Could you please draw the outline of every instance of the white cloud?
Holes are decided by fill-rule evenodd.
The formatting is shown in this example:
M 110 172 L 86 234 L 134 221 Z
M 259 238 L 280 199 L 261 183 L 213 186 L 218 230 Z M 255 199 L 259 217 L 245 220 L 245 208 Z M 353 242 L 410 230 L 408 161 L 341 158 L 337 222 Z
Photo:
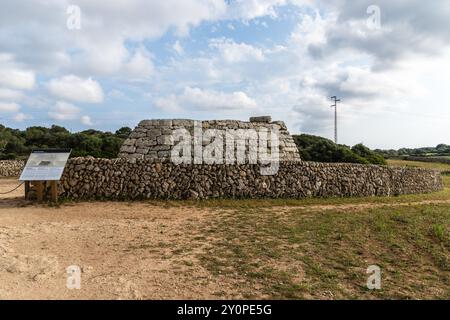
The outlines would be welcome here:
M 163 111 L 171 113 L 175 113 L 183 111 L 183 107 L 179 105 L 179 97 L 173 94 L 168 96 L 155 99 L 154 103 L 156 107 Z
M 388 99 L 400 98 L 409 95 L 419 96 L 424 94 L 424 91 L 421 86 L 414 77 L 405 77 L 405 72 L 397 70 L 393 70 L 380 73 L 373 72 L 367 67 L 349 67 L 344 70 L 347 72 L 345 80 L 340 81 L 340 90 L 343 92 L 356 97 L 361 97 L 366 96 L 374 99 L 382 97 L 383 99 L 390 98 Z
M 54 98 L 39 91 L 27 97 L 23 89 L 48 90 L 57 100 L 100 103 L 104 99 L 101 84 L 91 79 L 106 79 L 104 86 L 109 92 L 107 102 L 113 109 L 125 104 L 134 106 L 137 115 L 146 108 L 143 104 L 151 100 L 164 111 L 185 111 L 188 116 L 191 111 L 204 111 L 211 118 L 220 115 L 245 117 L 248 109 L 257 105 L 260 111 L 286 121 L 292 129 L 332 135 L 333 114 L 328 97 L 335 94 L 341 97 L 342 136 L 356 138 L 372 136 L 381 143 L 401 137 L 406 143 L 415 134 L 415 141 L 423 142 L 422 137 L 434 135 L 436 141 L 447 132 L 445 127 L 430 126 L 422 130 L 423 118 L 408 118 L 407 113 L 445 115 L 437 117 L 436 124 L 448 117 L 448 108 L 444 103 L 450 58 L 440 54 L 450 47 L 449 25 L 450 7 L 447 0 L 435 0 L 431 6 L 419 0 L 399 1 L 378 0 L 382 13 L 382 31 L 369 31 L 366 24 L 368 0 L 355 1 L 291 0 L 178 0 L 150 1 L 146 0 L 114 1 L 106 6 L 100 0 L 76 0 L 82 11 L 82 30 L 74 32 L 65 29 L 68 0 L 37 0 L 36 6 L 30 6 L 27 0 L 1 1 L 0 8 L 0 100 L 10 111 L 18 100 L 24 108 L 41 108 L 56 103 Z M 406 112 L 387 138 L 378 130 L 394 112 Z M 39 79 L 52 79 L 47 86 L 35 86 L 35 72 Z M 84 110 L 68 117 L 83 122 L 81 115 L 89 112 Z M 305 10 L 291 7 L 279 8 L 290 4 L 311 6 Z M 188 37 L 190 29 L 200 26 L 194 37 Z M 184 38 L 167 43 L 173 33 Z M 260 30 L 266 21 L 275 29 Z M 210 29 L 215 29 L 215 39 L 211 39 Z M 236 39 L 221 38 L 233 33 Z M 154 52 L 146 51 L 155 47 L 163 48 Z M 363 119 L 362 115 L 370 114 L 370 119 Z M 294 20 L 299 24 L 291 29 Z
M 149 1 L 145 0 L 115 1 L 106 6 L 102 0 L 78 0 L 76 4 L 81 8 L 81 30 L 77 32 L 66 30 L 66 8 L 72 3 L 67 0 L 38 1 L 31 11 L 27 0 L 16 0 L 9 3 L 1 3 L 0 14 L 0 52 L 4 48 L 17 54 L 21 60 L 33 65 L 42 70 L 57 70 L 63 68 L 69 73 L 85 76 L 92 75 L 118 75 L 130 69 L 136 71 L 133 66 L 142 65 L 143 61 L 141 55 L 133 56 L 132 51 L 125 43 L 130 40 L 134 43 L 142 43 L 144 39 L 154 40 L 162 36 L 169 30 L 173 30 L 180 35 L 187 35 L 190 29 L 206 21 L 215 21 L 225 17 L 228 7 L 224 0 L 182 0 Z M 43 33 L 52 37 L 41 37 Z M 149 70 L 148 62 L 145 71 Z M 11 28 L 12 24 L 18 27 Z
M 180 110 L 190 108 L 204 110 L 223 110 L 246 109 L 256 107 L 256 102 L 245 93 L 241 91 L 226 93 L 213 90 L 204 90 L 197 88 L 186 87 L 181 95 L 172 95 L 168 97 L 158 99 L 155 101 L 155 105 L 162 110 Z
M 300 16 L 300 21 L 297 25 L 293 31 L 290 36 L 290 42 L 301 46 L 305 48 L 312 45 L 322 45 L 326 43 L 327 39 L 327 32 L 336 24 L 337 20 L 337 16 L 334 14 L 330 14 L 326 17 L 323 17 L 319 12 L 315 12 L 315 14 L 313 15 L 304 14 Z
M 228 12 L 228 17 L 233 19 L 237 19 L 250 20 L 258 17 L 265 16 L 277 17 L 276 8 L 285 4 L 288 2 L 285 0 L 236 0 L 231 3 Z
M 324 134 L 332 125 L 332 111 L 330 108 L 330 100 L 326 96 L 314 91 L 304 91 L 293 107 L 293 110 L 295 114 L 295 124 L 300 127 L 303 132 L 308 132 Z
M 125 74 L 129 76 L 132 80 L 142 80 L 147 79 L 153 74 L 154 70 L 154 66 L 152 62 L 148 52 L 145 50 L 138 50 L 129 60 L 124 66 Z
M 85 115 L 80 118 L 81 123 L 86 126 L 90 126 L 94 124 L 93 123 L 90 117 L 86 115 Z
M 210 41 L 210 47 L 218 49 L 220 53 L 224 60 L 228 63 L 233 63 L 249 61 L 251 60 L 256 61 L 264 61 L 264 55 L 262 50 L 253 46 L 249 45 L 245 43 L 237 43 L 230 39 L 214 39 Z
M 33 71 L 24 69 L 19 66 L 13 59 L 12 55 L 8 54 L 4 54 L 0 53 L 0 85 L 10 88 L 19 89 L 33 89 L 35 82 L 35 75 Z
M 27 115 L 23 113 L 17 113 L 13 118 L 14 121 L 17 122 L 23 122 L 24 120 L 31 119 L 31 116 Z
M 113 99 L 126 99 L 127 97 L 123 91 L 117 89 L 113 89 L 107 93 L 107 96 Z
M 5 88 L 0 88 L 0 99 L 7 100 L 11 101 L 12 99 L 14 101 L 19 100 L 23 97 L 23 93 L 19 91 Z
M 10 103 L 0 102 L 0 112 L 18 112 L 20 110 L 20 106 L 18 104 L 14 103 Z
M 61 78 L 53 79 L 48 83 L 48 89 L 51 94 L 57 97 L 73 101 L 91 103 L 99 103 L 103 101 L 104 97 L 103 91 L 99 83 L 95 81 L 90 78 L 86 79 L 83 79 L 73 75 L 68 75 Z
M 66 8 L 73 3 L 68 0 L 60 0 L 38 1 L 32 9 L 27 0 L 16 0 L 8 3 L 2 2 L 0 13 L 0 50 L 6 50 L 17 55 L 19 60 L 33 67 L 37 70 L 56 71 L 63 69 L 68 73 L 84 76 L 119 75 L 126 70 L 126 65 L 133 57 L 127 41 L 140 44 L 145 40 L 156 40 L 172 29 L 177 35 L 186 36 L 192 28 L 204 22 L 217 22 L 224 21 L 228 23 L 230 18 L 248 20 L 265 16 L 276 17 L 276 8 L 289 2 L 285 0 L 238 0 L 229 2 L 222 0 L 183 0 L 147 1 L 149 0 L 116 1 L 105 6 L 104 2 L 99 0 L 79 0 L 75 2 L 81 9 L 81 31 L 70 31 L 65 28 L 67 19 Z M 44 33 L 52 37 L 40 37 Z
M 255 50 L 233 50 L 241 44 L 229 39 L 214 39 L 209 42 L 210 51 L 188 56 L 178 57 L 165 66 L 158 80 L 158 91 L 170 93 L 157 100 L 155 105 L 168 112 L 206 111 L 209 118 L 223 114 L 224 108 L 213 108 L 214 103 L 202 103 L 208 100 L 201 94 L 190 94 L 186 88 L 204 93 L 215 87 L 216 92 L 244 91 L 263 112 L 286 121 L 292 132 L 307 132 L 333 138 L 333 113 L 329 96 L 338 95 L 342 100 L 339 113 L 341 142 L 350 144 L 366 141 L 374 147 L 386 146 L 391 143 L 401 144 L 379 132 L 386 118 L 394 118 L 396 112 L 406 115 L 404 118 L 414 122 L 403 121 L 391 131 L 399 131 L 395 136 L 406 140 L 416 134 L 415 141 L 424 141 L 418 132 L 410 129 L 417 126 L 421 119 L 408 117 L 411 112 L 421 114 L 424 106 L 435 111 L 425 111 L 434 114 L 448 114 L 448 108 L 438 103 L 429 103 L 437 98 L 425 100 L 424 84 L 435 88 L 437 83 L 449 83 L 430 71 L 430 63 L 443 70 L 448 70 L 447 63 L 417 54 L 416 59 L 402 58 L 403 65 L 393 69 L 380 70 L 374 69 L 375 61 L 372 55 L 365 50 L 341 46 L 335 51 L 322 50 L 337 24 L 341 23 L 336 12 L 304 14 L 287 40 L 271 45 L 265 44 L 263 49 L 249 43 L 250 49 L 259 49 L 262 54 L 261 60 L 247 53 Z M 245 117 L 246 111 L 238 108 L 233 112 L 226 112 L 227 116 Z M 352 33 L 360 34 L 364 24 L 356 23 Z M 436 95 L 444 99 L 441 89 Z M 360 37 L 371 37 L 377 35 L 363 34 Z M 436 135 L 435 142 L 443 139 Z M 437 126 L 433 131 L 438 132 Z
M 173 48 L 176 53 L 180 55 L 184 54 L 184 49 L 180 43 L 180 41 L 178 40 L 174 43 Z
M 56 104 L 48 113 L 49 118 L 53 120 L 58 120 L 62 121 L 69 120 L 73 120 L 77 118 L 80 111 L 80 109 L 72 104 L 62 101 L 60 101 L 56 103 Z

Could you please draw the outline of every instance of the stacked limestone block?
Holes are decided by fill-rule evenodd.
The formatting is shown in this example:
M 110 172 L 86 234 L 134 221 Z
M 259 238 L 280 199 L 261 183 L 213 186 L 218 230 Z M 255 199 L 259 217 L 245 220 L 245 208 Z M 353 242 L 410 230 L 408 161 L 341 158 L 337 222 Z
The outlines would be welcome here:
M 120 149 L 119 158 L 136 159 L 154 160 L 158 162 L 170 161 L 171 151 L 176 142 L 173 138 L 173 131 L 182 128 L 188 130 L 192 137 L 192 145 L 194 142 L 194 120 L 180 119 L 174 119 L 170 120 L 145 120 L 140 122 Z M 258 132 L 264 128 L 268 130 L 278 130 L 279 134 L 279 161 L 301 161 L 297 147 L 284 122 L 280 121 L 276 121 L 272 122 L 270 117 L 256 117 L 250 119 L 250 122 L 231 120 L 216 120 L 202 121 L 201 124 L 203 131 L 209 129 L 228 130 L 253 129 Z M 247 155 L 251 147 L 258 149 L 258 140 L 249 140 L 246 152 Z M 202 144 L 207 145 L 213 141 L 204 137 Z M 226 142 L 224 138 L 224 146 Z M 270 141 L 268 144 L 270 149 Z
M 1 161 L 0 162 L 0 177 L 16 177 L 20 175 L 22 171 L 25 164 L 25 162 L 20 160 L 3 160 Z
M 352 164 L 300 162 L 281 162 L 278 173 L 264 177 L 260 172 L 261 166 L 256 164 L 228 165 L 183 164 L 177 165 L 170 162 L 160 163 L 147 160 L 75 158 L 69 160 L 60 183 L 62 196 L 75 199 L 195 199 L 222 198 L 283 198 L 390 196 L 405 194 L 425 193 L 443 190 L 443 181 L 438 171 L 415 168 L 408 168 Z

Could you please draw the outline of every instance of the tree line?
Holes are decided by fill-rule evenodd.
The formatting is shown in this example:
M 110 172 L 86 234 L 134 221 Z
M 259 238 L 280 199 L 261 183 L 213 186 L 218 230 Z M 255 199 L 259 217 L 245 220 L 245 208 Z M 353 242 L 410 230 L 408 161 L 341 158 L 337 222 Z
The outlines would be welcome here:
M 113 133 L 100 131 L 91 129 L 75 133 L 72 133 L 65 128 L 60 126 L 54 125 L 49 128 L 38 126 L 30 127 L 24 130 L 13 129 L 0 125 L 0 159 L 4 160 L 9 159 L 26 159 L 33 148 L 71 148 L 72 152 L 71 156 L 76 157 L 91 156 L 101 158 L 114 158 L 116 157 L 123 142 L 131 132 L 131 128 L 123 127 Z
M 74 133 L 61 126 L 54 125 L 49 128 L 38 126 L 33 126 L 23 130 L 13 129 L 0 125 L 0 160 L 15 159 L 26 159 L 33 148 L 72 148 L 72 157 L 79 157 L 92 156 L 98 158 L 114 158 L 118 155 L 121 145 L 131 132 L 131 128 L 127 127 L 123 127 L 114 132 L 104 132 L 92 129 Z M 373 151 L 361 144 L 356 145 L 351 148 L 344 145 L 338 145 L 330 140 L 320 137 L 303 134 L 293 136 L 299 150 L 301 158 L 305 161 L 330 162 L 342 162 L 368 164 L 387 164 L 383 156 Z
M 344 145 L 336 144 L 331 140 L 321 137 L 305 134 L 292 136 L 299 150 L 301 159 L 305 161 L 326 162 L 337 162 L 352 163 L 369 164 L 386 165 L 387 163 L 383 155 L 373 151 L 362 144 L 358 144 L 352 147 Z
M 403 148 L 396 150 L 391 149 L 389 150 L 374 150 L 377 152 L 384 155 L 386 157 L 393 158 L 407 156 L 418 156 L 422 157 L 429 156 L 450 156 L 450 145 L 444 144 L 440 144 L 435 147 L 411 148 Z

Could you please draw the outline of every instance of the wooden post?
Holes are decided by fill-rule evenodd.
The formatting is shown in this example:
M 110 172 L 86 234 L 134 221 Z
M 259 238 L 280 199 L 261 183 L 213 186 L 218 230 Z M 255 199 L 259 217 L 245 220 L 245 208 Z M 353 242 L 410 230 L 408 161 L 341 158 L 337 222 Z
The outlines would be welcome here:
M 56 181 L 52 181 L 50 182 L 51 186 L 51 199 L 53 202 L 57 202 L 58 200 L 58 182 Z
M 29 200 L 30 185 L 30 181 L 25 181 L 25 200 Z
M 37 181 L 36 186 L 36 190 L 37 198 L 38 202 L 42 202 L 43 200 L 43 192 L 44 186 L 42 181 Z

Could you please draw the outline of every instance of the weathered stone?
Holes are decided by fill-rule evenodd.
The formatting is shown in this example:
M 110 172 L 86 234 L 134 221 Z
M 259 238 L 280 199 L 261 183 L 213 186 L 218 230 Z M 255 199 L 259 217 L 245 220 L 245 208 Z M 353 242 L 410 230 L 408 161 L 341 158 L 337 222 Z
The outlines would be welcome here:
M 174 141 L 173 136 L 169 135 L 162 135 L 157 138 L 157 142 L 158 144 L 167 145 L 173 145 L 174 143 Z
M 134 159 L 144 159 L 144 154 L 135 153 L 130 155 L 129 154 L 129 158 Z
M 169 158 L 171 154 L 171 152 L 169 151 L 158 151 L 157 153 L 159 158 Z
M 125 141 L 123 144 L 123 146 L 134 146 L 137 140 L 138 139 L 131 138 L 126 140 Z
M 157 120 L 145 120 L 141 121 L 138 125 L 140 127 L 146 127 L 150 126 L 157 125 Z
M 443 186 L 442 179 L 438 171 L 423 169 L 351 164 L 336 164 L 289 161 L 279 163 L 279 169 L 270 176 L 261 175 L 261 164 L 244 164 L 224 165 L 220 164 L 202 165 L 184 164 L 176 165 L 171 162 L 155 162 L 155 159 L 142 159 L 144 155 L 134 154 L 132 159 L 91 159 L 81 158 L 69 159 L 61 181 L 61 196 L 77 199 L 94 199 L 98 198 L 117 199 L 156 199 L 204 199 L 217 197 L 232 198 L 293 198 L 314 197 L 385 196 L 432 192 L 442 190 Z M 168 151 L 161 151 L 156 155 L 162 159 L 168 155 Z
M 161 135 L 161 129 L 159 128 L 157 129 L 151 129 L 147 131 L 147 137 L 156 138 Z
M 25 162 L 20 160 L 1 160 L 0 163 L 0 177 L 16 177 L 20 175 L 25 165 Z
M 136 151 L 136 147 L 134 146 L 124 145 L 126 146 L 122 146 L 120 152 L 130 153 L 134 153 Z
M 257 123 L 270 123 L 272 120 L 271 116 L 258 116 L 256 117 L 250 117 L 250 122 Z
M 170 119 L 164 119 L 162 120 L 156 120 L 158 121 L 158 125 L 160 126 L 171 127 L 172 125 L 172 120 Z
M 129 137 L 130 139 L 134 140 L 145 137 L 146 135 L 146 133 L 144 132 L 135 132 L 135 131 L 131 133 Z M 133 144 L 132 141 L 127 141 L 129 140 L 125 141 L 126 143 L 126 145 L 131 145 Z
M 227 143 L 230 144 L 234 143 L 235 147 L 231 145 L 232 149 L 239 152 L 244 151 L 243 161 L 250 163 L 254 163 L 254 159 L 249 157 L 249 154 L 253 154 L 258 150 L 260 143 L 269 147 L 272 145 L 270 131 L 276 129 L 279 134 L 279 157 L 280 161 L 300 161 L 300 157 L 296 146 L 285 125 L 282 121 L 275 122 L 271 122 L 270 117 L 255 117 L 250 120 L 258 122 L 248 122 L 233 120 L 220 120 L 198 121 L 184 119 L 164 120 L 145 120 L 140 123 L 131 134 L 129 139 L 125 141 L 119 153 L 119 157 L 133 159 L 132 153 L 141 153 L 148 148 L 148 154 L 154 155 L 156 160 L 158 160 L 158 151 L 170 151 L 175 144 L 172 134 L 175 129 L 184 128 L 191 134 L 191 156 L 193 161 L 194 154 L 193 149 L 193 144 L 200 144 L 205 147 L 216 141 L 223 140 L 223 159 L 225 159 L 225 150 L 227 150 Z M 194 138 L 194 121 L 204 129 L 203 137 Z M 131 149 L 135 146 L 139 151 Z M 204 132 L 211 129 L 215 131 Z M 166 160 L 166 156 L 161 160 Z M 264 138 L 269 140 L 260 140 Z
M 145 155 L 148 154 L 149 150 L 149 148 L 139 148 L 141 149 L 137 149 L 136 152 L 136 153 Z
M 189 198 L 192 199 L 196 200 L 199 199 L 199 193 L 193 190 L 189 190 Z
M 193 126 L 194 122 L 193 120 L 183 119 L 175 119 L 173 120 L 172 121 L 172 125 L 175 127 L 189 127 Z
M 161 130 L 161 134 L 164 135 L 172 135 L 173 133 L 174 128 L 173 130 L 172 127 L 167 127 L 169 128 L 162 128 Z

